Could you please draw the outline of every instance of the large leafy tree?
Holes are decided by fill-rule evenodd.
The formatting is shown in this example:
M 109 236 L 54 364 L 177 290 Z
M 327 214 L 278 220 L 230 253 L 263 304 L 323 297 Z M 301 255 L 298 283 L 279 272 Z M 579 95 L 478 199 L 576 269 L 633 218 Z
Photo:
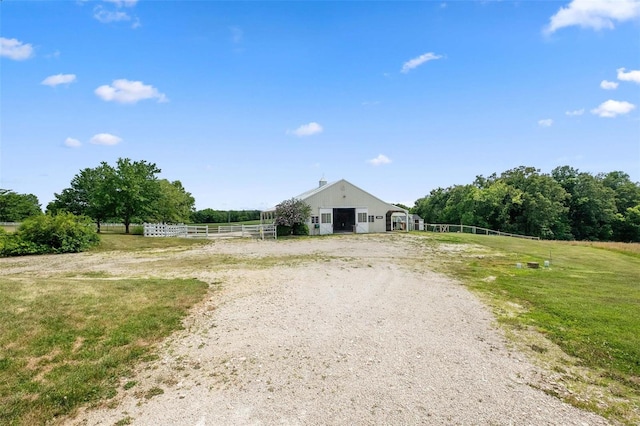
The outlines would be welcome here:
M 446 205 L 449 195 L 450 188 L 445 189 L 443 188 L 438 188 L 430 191 L 429 195 L 419 199 L 415 203 L 413 210 L 417 214 L 424 219 L 425 223 L 442 223 L 443 217 L 442 213 Z
M 541 174 L 539 170 L 532 167 L 521 166 L 507 171 L 501 174 L 500 180 L 522 192 L 522 202 L 518 204 L 511 204 L 509 226 L 513 232 L 538 236 L 546 238 L 564 238 L 567 231 L 566 214 L 568 210 L 565 203 L 569 196 L 562 186 L 549 175 Z
M 613 190 L 604 185 L 601 180 L 588 173 L 579 172 L 578 170 L 568 166 L 557 167 L 552 172 L 552 176 L 567 192 L 570 196 L 566 202 L 568 209 L 568 219 L 573 237 L 579 240 L 609 240 L 613 234 L 612 226 L 616 218 L 615 194 Z
M 127 233 L 129 233 L 129 225 L 134 221 L 143 221 L 159 216 L 174 219 L 187 219 L 193 207 L 193 197 L 186 192 L 179 181 L 161 183 L 156 176 L 161 171 L 155 164 L 144 161 L 135 161 L 119 158 L 114 168 L 103 161 L 98 167 L 81 170 L 72 180 L 70 187 L 55 195 L 55 199 L 49 205 L 47 209 L 53 213 L 64 211 L 89 216 L 95 221 L 99 229 L 100 223 L 106 220 L 119 220 L 123 222 Z M 179 212 L 169 212 L 174 208 Z
M 166 223 L 175 223 L 188 222 L 191 218 L 192 213 L 195 211 L 195 200 L 191 194 L 185 190 L 180 181 L 171 182 L 165 179 L 158 180 L 159 190 L 158 198 L 155 204 L 155 210 L 153 214 L 153 218 L 158 221 Z
M 54 199 L 47 207 L 47 211 L 55 214 L 61 211 L 66 211 L 78 215 L 84 215 L 93 219 L 96 223 L 98 232 L 100 232 L 100 224 L 105 221 L 116 217 L 116 198 L 113 191 L 116 173 L 114 168 L 103 161 L 97 168 L 85 168 L 73 177 L 69 188 L 65 188 L 60 194 L 54 194 Z
M 616 218 L 612 224 L 613 239 L 620 241 L 640 241 L 640 217 L 637 212 L 640 212 L 640 183 L 631 181 L 629 175 L 621 171 L 616 171 L 605 174 L 601 174 L 597 176 L 601 180 L 603 185 L 611 189 L 614 193 L 617 211 Z
M 125 232 L 129 234 L 129 225 L 135 220 L 143 221 L 153 217 L 155 206 L 160 197 L 160 186 L 156 175 L 162 171 L 153 163 L 149 163 L 144 160 L 138 161 L 133 161 L 120 158 L 117 162 L 113 184 L 112 192 L 115 203 L 115 215 L 121 219 L 125 226 Z
M 13 191 L 4 189 L 0 189 L 0 222 L 20 222 L 27 218 L 42 214 L 42 213 L 38 199 L 34 194 L 19 194 Z

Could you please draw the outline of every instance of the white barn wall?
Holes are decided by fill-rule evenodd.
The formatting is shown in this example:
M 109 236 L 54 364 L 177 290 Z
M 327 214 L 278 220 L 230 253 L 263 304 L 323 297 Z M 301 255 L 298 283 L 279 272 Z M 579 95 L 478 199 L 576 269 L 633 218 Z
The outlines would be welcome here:
M 368 215 L 374 215 L 374 222 L 367 222 L 366 231 L 362 228 L 361 232 L 386 232 L 386 213 L 395 207 L 383 201 L 361 189 L 344 180 L 340 180 L 323 186 L 297 197 L 305 201 L 311 208 L 313 216 L 320 216 L 321 212 L 327 212 L 327 209 L 342 208 L 355 208 L 357 213 L 366 210 Z M 309 219 L 307 224 L 312 235 L 316 230 Z M 323 226 L 323 230 L 328 229 Z

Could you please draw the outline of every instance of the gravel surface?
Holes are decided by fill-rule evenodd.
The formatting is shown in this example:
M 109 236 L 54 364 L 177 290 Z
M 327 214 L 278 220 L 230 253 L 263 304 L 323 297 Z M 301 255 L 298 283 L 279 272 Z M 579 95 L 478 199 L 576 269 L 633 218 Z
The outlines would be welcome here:
M 123 390 L 109 407 L 85 410 L 65 423 L 75 425 L 112 425 L 116 423 L 140 425 L 334 425 L 357 424 L 502 425 L 605 425 L 605 419 L 565 404 L 530 385 L 539 371 L 509 345 L 488 309 L 460 283 L 428 270 L 430 255 L 418 247 L 410 236 L 371 235 L 280 241 L 224 241 L 182 252 L 127 256 L 107 255 L 93 268 L 122 274 L 183 275 L 222 285 L 185 320 L 185 329 L 172 335 L 159 349 L 159 359 L 138 368 L 132 389 Z M 202 259 L 215 255 L 237 256 L 250 262 L 225 269 L 202 267 Z M 89 268 L 97 255 L 84 255 L 57 267 Z M 158 266 L 161 259 L 182 261 L 178 270 Z M 268 262 L 269 255 L 278 257 L 296 255 L 299 260 Z M 194 268 L 183 267 L 189 258 L 198 259 Z

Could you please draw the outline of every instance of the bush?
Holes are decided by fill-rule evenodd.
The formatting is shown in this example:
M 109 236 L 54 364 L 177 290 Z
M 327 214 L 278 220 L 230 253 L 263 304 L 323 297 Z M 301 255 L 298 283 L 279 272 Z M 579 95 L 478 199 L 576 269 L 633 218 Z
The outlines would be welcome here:
M 130 233 L 133 235 L 144 235 L 144 226 L 142 225 L 137 225 L 132 227 Z
M 295 223 L 293 227 L 293 235 L 309 235 L 309 229 L 306 223 Z
M 287 236 L 291 235 L 291 227 L 286 225 L 277 225 L 277 236 Z
M 0 255 L 5 256 L 52 253 L 67 253 L 83 251 L 99 243 L 99 237 L 95 230 L 95 226 L 89 218 L 64 212 L 55 216 L 49 215 L 41 215 L 25 220 L 16 233 L 3 235 L 0 250 Z
M 19 235 L 15 234 L 8 234 L 0 235 L 0 256 L 15 256 L 35 254 L 46 253 L 50 252 L 47 247 L 40 246 L 32 242 L 22 240 Z

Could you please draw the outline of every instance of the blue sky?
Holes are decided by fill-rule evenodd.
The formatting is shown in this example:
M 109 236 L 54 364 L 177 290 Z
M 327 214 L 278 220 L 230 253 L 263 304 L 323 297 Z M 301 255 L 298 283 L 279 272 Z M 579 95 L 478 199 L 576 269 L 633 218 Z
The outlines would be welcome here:
M 329 182 L 343 178 L 389 202 L 411 204 L 434 188 L 471 183 L 475 177 L 526 165 L 548 171 L 565 164 L 593 174 L 621 169 L 640 182 L 640 0 L 523 1 L 251 2 L 114 0 L 110 1 L 4 1 L 0 3 L 1 42 L 0 75 L 0 188 L 37 195 L 44 208 L 83 169 L 122 157 L 153 162 L 163 171 L 159 177 L 179 181 L 195 196 L 197 209 L 263 209 L 314 187 L 323 175 Z

